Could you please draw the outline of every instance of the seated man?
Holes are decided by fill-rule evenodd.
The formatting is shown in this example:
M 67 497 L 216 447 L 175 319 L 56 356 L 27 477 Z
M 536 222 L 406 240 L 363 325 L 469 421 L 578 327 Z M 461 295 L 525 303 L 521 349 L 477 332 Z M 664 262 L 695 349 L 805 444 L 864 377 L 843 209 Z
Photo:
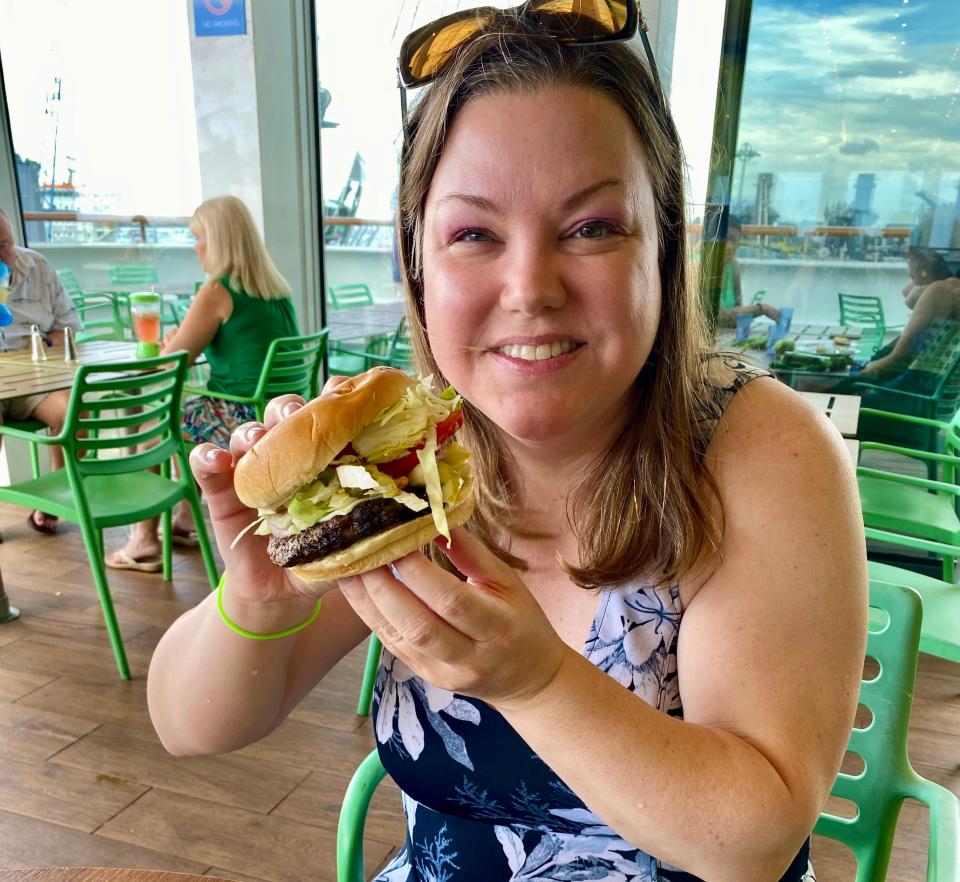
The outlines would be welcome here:
M 76 310 L 47 259 L 35 251 L 14 245 L 11 223 L 6 213 L 0 207 L 0 258 L 11 270 L 10 289 L 7 304 L 15 321 L 4 330 L 6 349 L 22 349 L 29 345 L 31 325 L 36 324 L 44 335 L 55 345 L 63 343 L 64 329 L 69 326 L 78 331 L 80 324 Z M 70 394 L 68 389 L 50 393 L 26 396 L 0 401 L 0 419 L 22 420 L 32 418 L 45 423 L 54 434 L 62 429 Z M 54 533 L 57 526 L 57 518 L 34 510 L 28 517 L 28 525 L 39 532 Z M 50 447 L 51 468 L 55 470 L 64 467 L 63 454 L 59 447 Z
M 742 237 L 742 226 L 738 217 L 731 215 L 728 222 L 720 300 L 717 322 L 719 327 L 736 327 L 736 315 L 747 314 L 756 317 L 764 315 L 776 322 L 780 320 L 780 309 L 767 303 L 743 304 L 740 265 L 736 257 L 736 253 Z

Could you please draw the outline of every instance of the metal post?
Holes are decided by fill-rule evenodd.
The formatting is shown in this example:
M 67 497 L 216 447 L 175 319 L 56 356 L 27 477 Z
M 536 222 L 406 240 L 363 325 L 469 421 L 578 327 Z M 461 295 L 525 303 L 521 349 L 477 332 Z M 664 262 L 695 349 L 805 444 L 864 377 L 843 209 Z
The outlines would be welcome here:
M 739 123 L 741 101 L 752 5 L 752 0 L 727 0 L 716 102 L 710 171 L 705 212 L 701 264 L 702 295 L 704 308 L 711 324 L 715 324 L 720 304 L 724 254 Z
M 8 623 L 17 619 L 20 617 L 20 610 L 10 605 L 8 597 L 3 586 L 2 573 L 0 573 L 0 624 Z

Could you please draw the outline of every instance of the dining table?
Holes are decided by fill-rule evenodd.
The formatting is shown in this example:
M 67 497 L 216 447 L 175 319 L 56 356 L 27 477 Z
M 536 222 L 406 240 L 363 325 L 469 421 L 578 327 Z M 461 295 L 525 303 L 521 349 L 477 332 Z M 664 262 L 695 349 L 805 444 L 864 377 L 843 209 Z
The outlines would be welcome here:
M 330 343 L 363 339 L 386 333 L 392 334 L 396 331 L 405 313 L 405 305 L 403 301 L 397 300 L 356 307 L 347 307 L 339 309 L 328 307 L 326 317 L 329 330 L 328 339 Z

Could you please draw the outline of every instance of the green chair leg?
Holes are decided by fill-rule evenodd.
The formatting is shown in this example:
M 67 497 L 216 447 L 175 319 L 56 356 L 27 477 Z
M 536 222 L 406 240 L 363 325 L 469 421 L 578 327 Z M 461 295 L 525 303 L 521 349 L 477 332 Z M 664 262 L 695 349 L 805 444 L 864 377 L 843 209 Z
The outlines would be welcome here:
M 382 643 L 375 634 L 371 634 L 363 678 L 357 708 L 357 714 L 361 716 L 368 716 L 371 710 L 374 687 L 382 653 Z
M 211 588 L 216 588 L 219 581 L 219 576 L 209 537 L 203 517 L 202 508 L 199 498 L 195 490 L 188 492 L 185 498 L 190 508 L 192 514 L 201 552 Z
M 40 467 L 38 447 L 36 444 L 30 444 L 30 456 L 33 476 L 34 480 L 40 478 Z
M 123 679 L 130 680 L 131 676 L 108 584 L 103 552 L 102 532 L 94 528 L 88 520 L 83 520 L 80 525 L 89 560 L 91 565 L 91 570 L 100 601 L 105 622 L 119 672 Z
M 161 513 L 162 575 L 163 582 L 168 582 L 172 581 L 172 517 L 171 510 L 169 509 Z
M 351 780 L 344 798 L 338 823 L 337 840 L 337 882 L 363 882 L 366 878 L 363 861 L 363 839 L 367 811 L 377 786 L 386 774 L 378 754 L 375 749 L 360 765 Z

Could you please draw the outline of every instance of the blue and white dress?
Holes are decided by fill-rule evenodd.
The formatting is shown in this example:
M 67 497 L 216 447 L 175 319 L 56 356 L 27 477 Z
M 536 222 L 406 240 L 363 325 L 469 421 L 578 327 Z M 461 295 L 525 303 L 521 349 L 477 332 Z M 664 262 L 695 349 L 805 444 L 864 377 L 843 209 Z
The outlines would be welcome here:
M 373 716 L 379 752 L 385 768 L 401 788 L 407 827 L 405 845 L 373 882 L 644 882 L 696 882 L 695 877 L 668 865 L 625 841 L 594 814 L 520 737 L 499 713 L 483 702 L 434 687 L 415 675 L 403 662 L 384 651 L 375 687 Z M 677 645 L 683 612 L 678 587 L 652 587 L 637 581 L 602 590 L 583 655 L 623 686 L 659 710 L 676 717 L 683 717 L 677 674 Z M 727 357 L 714 359 L 711 369 L 714 408 L 707 418 L 713 425 L 735 392 L 755 376 L 764 375 Z M 807 842 L 782 878 L 782 882 L 815 882 Z

